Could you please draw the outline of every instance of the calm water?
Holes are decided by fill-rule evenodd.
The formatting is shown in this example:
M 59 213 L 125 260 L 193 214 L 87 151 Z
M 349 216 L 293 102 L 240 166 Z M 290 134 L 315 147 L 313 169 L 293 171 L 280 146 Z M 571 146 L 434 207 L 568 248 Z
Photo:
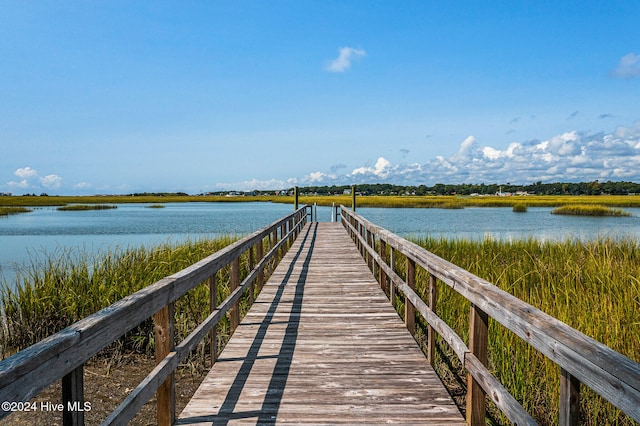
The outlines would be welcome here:
M 290 204 L 258 203 L 171 203 L 160 209 L 148 208 L 148 204 L 123 204 L 112 210 L 64 212 L 51 208 L 39 208 L 30 213 L 0 218 L 0 272 L 12 282 L 17 265 L 60 251 L 82 253 L 102 252 L 116 248 L 148 246 L 166 242 L 174 242 L 232 234 L 241 235 L 250 233 L 293 211 Z M 510 208 L 467 208 L 458 210 L 436 209 L 405 209 L 359 208 L 358 212 L 371 221 L 403 236 L 431 234 L 437 236 L 472 239 L 494 238 L 498 239 L 535 238 L 546 240 L 579 239 L 586 240 L 604 237 L 619 237 L 640 238 L 640 209 L 628 209 L 634 216 L 626 218 L 596 218 L 550 215 L 551 208 L 531 208 L 525 213 L 513 213 Z M 331 208 L 317 207 L 319 221 L 330 221 Z

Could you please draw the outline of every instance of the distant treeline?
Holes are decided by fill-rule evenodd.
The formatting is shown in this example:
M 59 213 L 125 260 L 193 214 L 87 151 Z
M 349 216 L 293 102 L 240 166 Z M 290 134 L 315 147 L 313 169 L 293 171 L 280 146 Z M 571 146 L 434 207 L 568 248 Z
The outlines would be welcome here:
M 356 186 L 356 192 L 365 195 L 400 195 L 404 194 L 427 195 L 490 195 L 500 193 L 514 193 L 518 192 L 542 195 L 598 195 L 602 194 L 621 195 L 640 193 L 640 184 L 631 182 L 615 182 L 611 181 L 603 182 L 598 181 L 577 183 L 544 183 L 540 181 L 529 185 L 495 184 L 444 184 L 438 183 L 432 186 L 423 185 L 415 186 L 408 186 L 388 184 L 360 184 Z M 303 193 L 315 193 L 322 195 L 342 194 L 350 190 L 351 186 L 310 186 L 299 189 Z

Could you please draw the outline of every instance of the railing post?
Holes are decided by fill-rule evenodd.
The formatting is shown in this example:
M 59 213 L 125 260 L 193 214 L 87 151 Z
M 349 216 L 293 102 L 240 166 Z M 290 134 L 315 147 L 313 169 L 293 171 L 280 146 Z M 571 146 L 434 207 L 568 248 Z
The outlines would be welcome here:
M 249 252 L 248 269 L 247 273 L 250 274 L 253 269 L 255 264 L 254 261 L 253 247 L 250 247 L 248 251 Z M 255 296 L 255 281 L 253 281 L 250 286 L 249 303 L 250 307 L 254 302 Z
M 299 190 L 298 186 L 295 186 L 294 189 L 294 211 L 296 211 L 298 210 L 299 198 Z
M 382 290 L 387 294 L 388 293 L 388 289 L 387 276 L 382 267 L 379 267 L 379 279 Z M 380 242 L 379 253 L 382 260 L 386 265 L 388 262 L 388 258 L 386 246 L 386 241 L 380 238 Z
M 217 282 L 216 278 L 217 272 L 216 272 L 208 278 L 209 296 L 209 313 L 212 313 L 217 307 Z M 215 363 L 217 359 L 217 334 L 216 332 L 217 326 L 214 326 L 209 333 L 210 344 L 211 362 L 211 366 Z
M 395 311 L 395 286 L 394 282 L 390 279 L 390 299 L 392 306 Z M 393 247 L 391 247 L 390 250 L 390 266 L 391 270 L 395 272 L 395 252 Z
M 230 271 L 230 292 L 232 292 L 238 288 L 240 280 L 240 260 L 239 256 L 232 261 Z M 230 335 L 234 335 L 233 334 L 239 324 L 240 320 L 239 304 L 239 300 L 229 309 L 230 321 Z
M 405 298 L 405 323 L 409 332 L 413 335 L 415 335 L 415 307 L 413 306 L 408 298 Z M 415 282 L 416 269 L 415 268 L 415 261 L 406 256 L 406 284 L 413 290 L 415 290 L 416 283 Z
M 430 325 L 427 332 L 427 359 L 431 366 L 435 366 L 435 338 L 436 332 Z M 429 274 L 429 293 L 428 300 L 430 309 L 435 313 L 436 311 L 437 291 L 437 279 L 433 274 Z
M 488 357 L 487 353 L 488 341 L 488 315 L 477 307 L 472 304 L 470 310 L 469 339 L 469 349 L 486 367 Z M 485 393 L 481 387 L 469 373 L 467 376 L 467 424 L 473 426 L 485 426 L 486 406 Z
M 366 230 L 366 237 L 367 245 L 373 249 L 375 249 L 373 241 L 373 237 L 371 232 L 370 230 Z M 365 247 L 365 251 L 367 258 L 367 262 L 370 270 L 374 273 L 374 269 L 373 258 L 369 252 L 368 252 Z
M 355 212 L 356 210 L 356 186 L 354 185 L 351 186 L 352 202 L 352 211 Z
M 174 304 L 170 303 L 159 311 L 154 316 L 155 326 L 156 364 L 160 363 L 174 348 Z M 174 374 L 173 371 L 170 375 L 157 390 L 157 423 L 159 426 L 172 425 L 175 420 L 175 387 Z
M 295 223 L 293 219 L 293 218 L 289 220 L 288 231 L 289 232 L 291 232 L 293 229 Z M 289 247 L 293 244 L 294 240 L 294 237 L 293 232 L 289 238 Z
M 561 368 L 560 375 L 560 401 L 559 426 L 577 426 L 579 419 L 580 382 L 568 372 Z
M 83 365 L 81 365 L 65 375 L 62 379 L 62 392 L 63 414 L 63 426 L 77 426 L 84 425 L 84 398 L 83 389 Z
M 263 258 L 263 241 L 262 238 L 256 246 L 256 260 L 258 264 Z M 262 289 L 264 285 L 264 269 L 261 269 L 258 273 L 256 282 L 257 280 L 258 291 L 260 292 Z

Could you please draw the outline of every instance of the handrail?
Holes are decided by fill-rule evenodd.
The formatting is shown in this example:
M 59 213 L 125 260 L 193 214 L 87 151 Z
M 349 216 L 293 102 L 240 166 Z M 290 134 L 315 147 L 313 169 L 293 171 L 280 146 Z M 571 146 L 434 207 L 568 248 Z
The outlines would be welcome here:
M 362 255 L 375 263 L 413 306 L 406 307 L 405 316 L 415 307 L 431 327 L 437 331 L 452 348 L 473 379 L 513 423 L 519 424 L 535 422 L 496 379 L 489 373 L 481 359 L 486 356 L 486 317 L 490 316 L 557 364 L 562 370 L 560 425 L 577 423 L 579 391 L 579 383 L 583 383 L 635 420 L 640 422 L 640 365 L 630 359 L 504 291 L 490 283 L 371 222 L 341 206 L 342 223 L 362 251 Z M 476 330 L 470 324 L 470 349 L 417 295 L 409 282 L 405 283 L 386 262 L 386 245 L 406 256 L 408 263 L 418 265 L 434 277 L 443 282 L 471 302 L 471 317 L 477 319 L 480 324 Z M 467 395 L 467 415 L 476 417 L 468 420 L 469 424 L 484 424 L 484 406 L 479 413 L 469 409 L 474 405 Z M 375 251 L 375 237 L 380 240 L 381 254 Z M 484 401 L 484 395 L 472 397 Z M 475 338 L 485 342 L 471 342 Z M 482 328 L 483 321 L 485 329 L 483 337 Z
M 85 318 L 0 362 L 0 401 L 28 401 L 57 380 L 63 379 L 64 424 L 83 424 L 82 411 L 73 412 L 67 408 L 82 407 L 82 367 L 87 360 L 142 322 L 165 309 L 190 290 L 208 280 L 224 267 L 238 262 L 241 254 L 250 251 L 252 258 L 254 246 L 260 259 L 240 285 L 231 290 L 231 294 L 179 345 L 169 351 L 147 377 L 107 419 L 105 423 L 123 423 L 130 419 L 163 383 L 176 367 L 229 310 L 234 309 L 243 293 L 260 275 L 269 261 L 292 241 L 307 221 L 307 205 L 178 272 L 144 288 Z M 261 257 L 265 237 L 272 237 L 273 241 L 267 254 Z M 171 422 L 175 416 L 175 407 L 167 407 L 170 412 L 167 422 Z M 0 419 L 10 412 L 1 410 Z M 67 404 L 65 393 L 70 399 Z M 280 238 L 276 243 L 279 230 Z M 167 328 L 172 331 L 172 324 Z

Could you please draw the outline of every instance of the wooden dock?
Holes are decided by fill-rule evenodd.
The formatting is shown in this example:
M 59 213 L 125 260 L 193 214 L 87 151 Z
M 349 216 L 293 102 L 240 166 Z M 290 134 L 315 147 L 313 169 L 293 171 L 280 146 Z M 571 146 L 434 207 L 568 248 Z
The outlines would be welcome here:
M 261 424 L 292 423 L 334 424 L 379 423 L 464 425 L 464 419 L 399 316 L 395 312 L 342 225 L 338 223 L 311 223 L 306 225 L 267 283 L 191 401 L 179 416 L 177 425 L 242 423 Z

